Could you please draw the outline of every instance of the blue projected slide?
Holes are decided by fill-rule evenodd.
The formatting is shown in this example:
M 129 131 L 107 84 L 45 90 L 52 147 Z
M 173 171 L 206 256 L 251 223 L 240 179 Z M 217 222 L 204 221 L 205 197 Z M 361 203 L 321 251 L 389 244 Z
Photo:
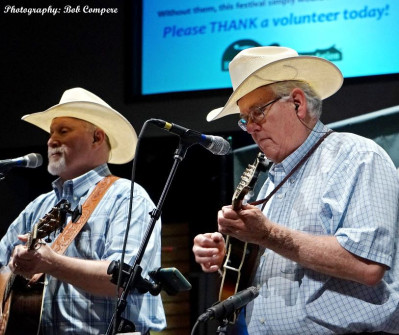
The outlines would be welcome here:
M 217 0 L 143 0 L 142 55 L 142 95 L 174 92 L 216 89 L 231 87 L 228 71 L 228 63 L 242 49 L 254 46 L 280 45 L 290 47 L 302 54 L 319 56 L 334 62 L 341 70 L 346 78 L 353 77 L 399 73 L 399 43 L 398 39 L 399 23 L 399 0 L 393 0 L 225 0 L 221 1 Z

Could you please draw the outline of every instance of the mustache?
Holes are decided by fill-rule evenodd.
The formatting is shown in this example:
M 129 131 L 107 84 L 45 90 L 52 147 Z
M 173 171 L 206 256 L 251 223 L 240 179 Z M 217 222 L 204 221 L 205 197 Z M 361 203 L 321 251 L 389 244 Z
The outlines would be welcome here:
M 52 148 L 48 149 L 48 157 L 49 159 L 51 155 L 58 154 L 63 154 L 65 153 L 65 149 L 64 147 L 60 147 L 58 148 Z

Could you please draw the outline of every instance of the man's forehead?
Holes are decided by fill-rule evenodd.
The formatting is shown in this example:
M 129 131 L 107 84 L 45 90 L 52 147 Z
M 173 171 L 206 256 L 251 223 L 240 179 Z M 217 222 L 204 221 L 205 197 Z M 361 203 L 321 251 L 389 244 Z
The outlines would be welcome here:
M 89 122 L 78 118 L 70 117 L 55 117 L 57 118 L 53 118 L 51 122 L 50 129 L 60 125 L 64 126 L 71 125 L 80 125 L 84 126 L 93 125 Z
M 78 123 L 87 124 L 91 124 L 91 123 L 85 120 L 77 118 L 71 117 L 56 117 L 52 119 L 51 124 L 51 125 L 61 123 Z
M 237 104 L 242 99 L 248 96 L 260 95 L 258 94 L 260 94 L 265 96 L 274 94 L 271 85 L 265 85 L 254 89 L 246 94 L 237 101 Z
M 236 102 L 238 106 L 245 104 L 246 105 L 250 100 L 251 104 L 252 104 L 256 105 L 260 103 L 265 102 L 270 99 L 273 98 L 274 94 L 273 90 L 271 89 L 269 85 L 267 86 L 262 86 L 248 93 Z

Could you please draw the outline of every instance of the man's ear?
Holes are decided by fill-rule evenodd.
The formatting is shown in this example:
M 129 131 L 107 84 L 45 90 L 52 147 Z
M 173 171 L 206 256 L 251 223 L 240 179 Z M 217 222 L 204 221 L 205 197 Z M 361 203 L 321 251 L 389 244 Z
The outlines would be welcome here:
M 295 88 L 291 93 L 294 103 L 294 108 L 295 112 L 300 119 L 304 119 L 306 117 L 307 111 L 307 102 L 306 97 L 304 93 L 301 89 L 297 88 Z
M 98 128 L 94 131 L 93 136 L 93 143 L 97 143 L 98 142 L 100 144 L 104 141 L 105 137 L 105 132 L 102 130 Z

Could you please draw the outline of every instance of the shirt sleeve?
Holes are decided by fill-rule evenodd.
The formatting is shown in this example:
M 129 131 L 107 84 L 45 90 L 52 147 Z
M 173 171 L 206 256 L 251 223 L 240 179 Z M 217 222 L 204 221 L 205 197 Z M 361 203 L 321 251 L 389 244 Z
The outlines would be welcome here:
M 398 205 L 399 197 L 398 193 L 399 185 L 398 175 L 393 164 L 388 157 L 377 152 L 369 151 L 361 151 L 351 155 L 340 168 L 339 178 L 335 178 L 329 188 L 330 195 L 325 194 L 324 198 L 329 198 L 329 202 L 336 211 L 340 213 L 338 228 L 335 233 L 338 242 L 346 249 L 357 256 L 390 266 L 393 258 L 394 240 L 397 233 Z M 335 190 L 335 195 L 331 194 L 331 190 Z

